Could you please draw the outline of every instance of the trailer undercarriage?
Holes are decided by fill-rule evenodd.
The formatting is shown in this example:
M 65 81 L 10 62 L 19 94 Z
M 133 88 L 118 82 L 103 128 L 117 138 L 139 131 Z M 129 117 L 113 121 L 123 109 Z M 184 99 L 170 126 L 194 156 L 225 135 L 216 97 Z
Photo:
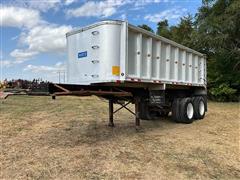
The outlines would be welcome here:
M 98 85 L 100 84 L 92 85 L 83 85 L 61 84 L 49 84 L 49 93 L 54 100 L 58 96 L 90 96 L 94 95 L 104 99 L 108 100 L 109 110 L 109 121 L 108 125 L 111 127 L 114 127 L 114 114 L 123 109 L 125 109 L 129 112 L 135 116 L 135 126 L 138 130 L 140 126 L 140 119 L 145 120 L 153 120 L 168 116 L 171 111 L 172 115 L 172 119 L 176 122 L 181 123 L 192 123 L 194 119 L 202 119 L 204 116 L 207 109 L 206 95 L 200 94 L 206 90 L 200 91 L 196 91 L 193 87 L 189 87 L 189 89 L 176 86 L 171 86 L 167 89 L 161 90 L 154 90 L 146 88 L 128 87 L 114 86 Z M 135 108 L 134 112 L 127 106 L 130 104 L 134 104 Z M 114 104 L 121 105 L 118 109 L 114 110 Z M 198 111 L 202 112 L 200 115 Z M 203 103 L 204 107 L 201 107 Z M 196 89 L 199 90 L 199 87 Z

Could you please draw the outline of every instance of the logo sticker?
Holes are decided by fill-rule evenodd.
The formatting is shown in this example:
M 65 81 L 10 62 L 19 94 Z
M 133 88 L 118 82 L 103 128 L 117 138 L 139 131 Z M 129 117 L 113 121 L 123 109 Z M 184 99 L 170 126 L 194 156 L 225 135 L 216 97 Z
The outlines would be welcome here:
M 88 57 L 87 56 L 87 51 L 83 51 L 85 52 L 79 52 L 78 54 L 78 58 Z

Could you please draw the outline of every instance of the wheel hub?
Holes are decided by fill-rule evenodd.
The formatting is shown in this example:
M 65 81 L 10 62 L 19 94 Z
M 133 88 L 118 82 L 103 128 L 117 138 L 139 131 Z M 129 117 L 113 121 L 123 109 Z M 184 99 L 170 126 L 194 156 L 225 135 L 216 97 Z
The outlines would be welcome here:
M 192 103 L 188 103 L 187 108 L 187 117 L 190 119 L 194 118 L 193 117 L 193 112 L 194 114 L 193 107 Z
M 205 102 L 201 101 L 199 103 L 199 114 L 202 116 L 203 115 L 205 111 L 204 103 Z

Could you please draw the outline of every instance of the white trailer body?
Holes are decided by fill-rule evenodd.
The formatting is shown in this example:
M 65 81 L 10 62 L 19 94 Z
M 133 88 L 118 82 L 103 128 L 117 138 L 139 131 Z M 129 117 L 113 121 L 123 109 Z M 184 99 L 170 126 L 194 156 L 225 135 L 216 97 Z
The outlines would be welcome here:
M 189 86 L 199 86 L 206 87 L 206 59 L 204 55 L 196 51 L 160 36 L 154 34 L 138 27 L 131 25 L 124 21 L 102 21 L 86 27 L 67 33 L 68 60 L 67 65 L 67 83 L 71 84 L 88 85 L 98 83 L 120 82 L 122 83 L 132 81 L 136 82 L 140 85 L 146 83 L 175 84 Z

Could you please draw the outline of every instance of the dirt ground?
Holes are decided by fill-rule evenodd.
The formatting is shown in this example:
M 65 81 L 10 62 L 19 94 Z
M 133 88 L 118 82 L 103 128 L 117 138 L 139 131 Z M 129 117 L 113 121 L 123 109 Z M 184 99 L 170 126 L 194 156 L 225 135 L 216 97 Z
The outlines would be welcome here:
M 95 97 L 86 97 L 82 98 L 72 97 L 58 97 L 55 101 L 48 97 L 36 97 L 18 96 L 2 101 L 0 105 L 1 139 L 1 153 L 0 157 L 1 167 L 1 179 L 240 179 L 240 143 L 239 139 L 240 127 L 240 105 L 236 103 L 209 103 L 209 110 L 204 120 L 198 120 L 191 124 L 177 124 L 171 121 L 170 117 L 156 121 L 141 121 L 141 131 L 137 133 L 134 127 L 134 116 L 124 110 L 115 115 L 115 128 L 107 127 L 108 117 L 108 104 Z

